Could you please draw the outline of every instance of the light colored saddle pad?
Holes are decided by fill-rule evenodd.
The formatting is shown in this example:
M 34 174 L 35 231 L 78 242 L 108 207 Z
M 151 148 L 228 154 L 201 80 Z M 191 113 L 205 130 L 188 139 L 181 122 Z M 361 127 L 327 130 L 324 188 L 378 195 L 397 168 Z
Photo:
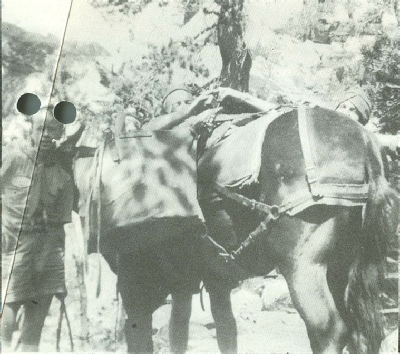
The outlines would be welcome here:
M 138 137 L 117 138 L 105 146 L 103 153 L 99 152 L 99 168 L 101 172 L 101 187 L 100 191 L 102 223 L 106 229 L 124 226 L 160 218 L 185 217 L 202 216 L 197 200 L 197 154 L 195 141 L 188 129 L 177 129 L 172 131 L 141 132 Z
M 241 189 L 245 186 L 257 183 L 261 165 L 261 152 L 266 131 L 270 123 L 284 113 L 291 110 L 287 108 L 283 110 L 275 110 L 267 113 L 259 118 L 240 127 L 231 122 L 226 122 L 213 131 L 212 135 L 208 140 L 205 151 L 199 159 L 198 165 L 199 183 L 201 188 L 199 198 L 207 198 L 212 187 L 210 183 L 213 181 L 223 186 L 237 189 Z

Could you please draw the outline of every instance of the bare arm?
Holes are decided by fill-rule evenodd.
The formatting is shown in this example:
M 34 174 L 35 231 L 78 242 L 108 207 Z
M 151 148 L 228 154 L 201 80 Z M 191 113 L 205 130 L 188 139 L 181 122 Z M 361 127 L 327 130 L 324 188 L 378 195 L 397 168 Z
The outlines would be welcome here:
M 141 129 L 148 130 L 167 130 L 172 128 L 180 124 L 190 117 L 197 115 L 211 107 L 214 97 L 208 92 L 198 97 L 196 100 L 195 100 L 188 106 L 184 107 L 182 110 L 169 114 L 158 117 L 147 123 Z
M 197 115 L 206 110 L 215 107 L 218 102 L 223 112 L 228 114 L 253 113 L 267 111 L 276 108 L 276 104 L 272 104 L 243 92 L 237 91 L 230 88 L 218 88 L 218 89 L 206 92 L 195 100 L 192 104 L 181 111 L 158 117 L 143 126 L 142 129 L 147 130 L 156 130 L 169 129 L 180 124 L 190 117 Z
M 142 129 L 147 130 L 166 130 L 170 129 L 175 126 L 178 125 L 184 121 L 189 117 L 188 113 L 185 109 L 185 111 L 180 111 L 169 114 L 163 115 L 155 118 L 149 122 L 144 124 L 142 128 Z
M 267 111 L 271 109 L 276 108 L 276 105 L 272 104 L 260 99 L 253 96 L 247 93 L 242 92 L 229 88 L 222 88 L 222 87 L 212 91 L 212 94 L 216 95 L 218 100 L 226 113 L 254 113 L 258 112 Z

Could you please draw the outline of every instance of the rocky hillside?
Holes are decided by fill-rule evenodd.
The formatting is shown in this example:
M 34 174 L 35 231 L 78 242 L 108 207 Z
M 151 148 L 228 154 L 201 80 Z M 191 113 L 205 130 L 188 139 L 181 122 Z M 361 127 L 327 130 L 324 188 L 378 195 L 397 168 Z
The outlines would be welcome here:
M 162 99 L 171 89 L 184 86 L 197 91 L 219 77 L 221 62 L 215 31 L 219 6 L 210 0 L 197 1 L 197 7 L 188 21 L 187 8 L 180 1 L 98 1 L 74 2 L 66 34 L 63 52 L 57 73 L 52 101 L 65 99 L 73 102 L 78 108 L 80 119 L 102 121 L 110 125 L 112 113 L 121 110 L 139 119 L 150 119 L 159 114 Z M 288 0 L 283 2 L 246 0 L 244 10 L 244 38 L 252 54 L 253 63 L 250 75 L 250 93 L 272 101 L 312 101 L 328 107 L 333 107 L 346 88 L 359 83 L 369 85 L 379 92 L 375 75 L 382 53 L 378 55 L 378 63 L 366 61 L 366 52 L 375 53 L 377 42 L 383 37 L 388 39 L 392 60 L 398 58 L 399 52 L 395 45 L 399 35 L 399 23 L 392 5 L 378 0 L 327 1 L 303 5 L 303 0 Z M 28 33 L 10 24 L 4 34 L 3 52 L 3 68 L 6 72 L 7 82 L 15 83 L 6 94 L 3 116 L 7 119 L 13 110 L 13 102 L 22 90 L 41 90 L 40 85 L 52 85 L 46 78 L 49 63 L 54 62 L 57 44 L 53 39 Z M 37 48 L 29 54 L 29 62 L 37 67 L 20 69 L 24 65 L 17 60 L 26 50 L 33 47 Z M 391 68 L 379 68 L 391 72 L 391 78 L 400 80 L 399 68 L 395 61 Z M 394 93 L 399 91 L 398 80 L 390 83 Z M 21 49 L 26 42 L 30 44 Z

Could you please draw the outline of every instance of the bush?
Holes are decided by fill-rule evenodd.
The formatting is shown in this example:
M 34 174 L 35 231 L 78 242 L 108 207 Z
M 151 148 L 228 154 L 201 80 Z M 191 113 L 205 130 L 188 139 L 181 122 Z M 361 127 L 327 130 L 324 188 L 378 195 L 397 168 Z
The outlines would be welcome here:
M 396 40 L 392 40 L 386 35 L 381 35 L 372 48 L 363 48 L 362 52 L 365 68 L 365 80 L 371 87 L 374 93 L 375 98 L 374 111 L 374 115 L 379 118 L 382 132 L 396 133 L 400 128 L 400 53 L 399 44 Z
M 150 120 L 160 114 L 163 99 L 171 89 L 179 87 L 197 91 L 204 79 L 209 77 L 209 71 L 195 54 L 202 48 L 192 40 L 188 39 L 183 42 L 171 40 L 167 46 L 158 47 L 153 45 L 149 45 L 149 51 L 140 64 L 133 64 L 127 61 L 116 74 L 108 73 L 108 80 L 103 80 L 103 85 L 108 85 L 112 92 L 116 94 L 117 98 L 113 105 L 116 109 L 117 105 L 128 114 L 131 115 L 142 123 Z

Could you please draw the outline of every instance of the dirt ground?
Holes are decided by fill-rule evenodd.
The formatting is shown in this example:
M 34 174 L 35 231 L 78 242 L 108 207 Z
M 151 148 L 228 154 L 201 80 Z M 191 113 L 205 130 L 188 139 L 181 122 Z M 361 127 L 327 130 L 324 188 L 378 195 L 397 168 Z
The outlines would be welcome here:
M 40 348 L 40 352 L 57 352 L 57 337 L 59 337 L 59 352 L 70 352 L 72 348 L 70 337 L 71 332 L 74 352 L 126 352 L 123 330 L 125 316 L 121 300 L 116 291 L 116 278 L 103 258 L 95 253 L 87 258 L 87 272 L 85 276 L 85 286 L 80 284 L 82 274 L 78 269 L 79 260 L 74 239 L 68 234 L 66 246 L 66 271 L 68 295 L 65 300 L 68 318 L 71 328 L 69 332 L 65 317 L 58 336 L 60 313 L 60 300 L 54 299 L 44 327 Z M 286 283 L 282 276 L 274 274 L 266 278 L 261 277 L 248 280 L 242 283 L 240 287 L 232 291 L 232 301 L 234 314 L 238 325 L 238 344 L 240 353 L 310 353 L 311 350 L 304 323 L 291 303 Z M 208 292 L 193 296 L 188 353 L 197 353 L 201 352 L 214 353 L 218 352 L 215 325 L 211 315 Z M 168 324 L 171 308 L 170 299 L 166 298 L 165 304 L 153 314 L 153 339 L 156 352 L 168 352 Z M 398 312 L 387 316 L 392 325 L 381 353 L 398 353 Z M 201 297 L 203 298 L 204 311 L 201 306 Z M 15 334 L 14 341 L 18 340 L 18 333 Z
M 311 352 L 305 326 L 299 315 L 286 300 L 285 289 L 286 285 L 277 279 L 274 290 L 276 294 L 282 287 L 281 302 L 272 310 L 266 310 L 260 296 L 245 287 L 234 290 L 232 294 L 233 307 L 238 327 L 238 339 L 239 353 L 281 353 L 286 352 L 307 353 Z M 208 293 L 203 294 L 205 311 L 201 310 L 200 295 L 194 295 L 192 305 L 192 314 L 190 328 L 189 352 L 218 352 L 214 322 L 211 317 Z M 167 349 L 166 345 L 167 325 L 165 314 L 169 314 L 170 305 L 164 305 L 153 315 L 154 327 L 162 326 L 153 338 L 158 347 L 161 352 Z
M 277 279 L 269 279 L 257 278 L 244 283 L 241 287 L 233 290 L 232 295 L 233 308 L 238 327 L 238 344 L 240 353 L 281 353 L 286 352 L 307 353 L 311 352 L 305 326 L 297 312 L 293 307 L 288 296 L 286 282 L 279 276 Z M 78 295 L 77 289 L 71 291 L 66 300 L 68 316 L 70 321 L 75 351 L 103 351 L 122 352 L 126 351 L 123 335 L 123 327 L 124 315 L 121 302 L 117 297 L 115 291 L 115 278 L 105 263 L 101 260 L 102 273 L 101 278 L 102 291 L 97 299 L 94 289 L 97 282 L 97 274 L 92 273 L 87 280 L 89 290 L 87 294 L 88 300 L 89 337 L 85 343 L 82 336 L 82 318 L 79 314 L 79 299 L 71 300 Z M 196 353 L 201 352 L 214 353 L 218 352 L 215 326 L 211 315 L 208 292 L 204 291 L 202 295 L 198 294 L 193 296 L 189 340 L 189 353 Z M 161 306 L 153 315 L 153 339 L 156 352 L 168 352 L 168 324 L 171 308 L 170 299 L 167 299 L 165 305 Z M 50 315 L 47 319 L 43 333 L 40 350 L 44 352 L 56 351 L 57 327 L 60 313 L 58 300 L 54 300 Z M 62 325 L 60 344 L 61 351 L 70 351 L 71 349 L 66 322 L 64 318 Z M 259 290 L 264 286 L 270 290 L 267 295 Z M 98 260 L 95 255 L 89 262 L 96 264 Z M 204 311 L 201 307 L 201 295 L 203 297 Z
M 282 276 L 274 278 L 257 278 L 246 281 L 238 288 L 232 291 L 233 310 L 238 324 L 238 344 L 240 353 L 310 353 L 311 349 L 304 324 L 291 302 L 286 284 Z M 96 255 L 91 255 L 89 259 L 89 272 L 86 280 L 87 286 L 87 304 L 88 334 L 84 333 L 80 311 L 79 288 L 72 288 L 72 284 L 77 282 L 77 275 L 69 271 L 70 291 L 66 301 L 73 339 L 75 351 L 106 352 L 127 352 L 123 334 L 124 314 L 121 301 L 116 294 L 116 279 L 104 260 Z M 193 296 L 188 353 L 218 353 L 215 327 L 211 314 L 208 293 L 204 290 L 202 295 L 198 294 Z M 153 338 L 156 353 L 168 352 L 168 324 L 171 307 L 169 298 L 153 315 Z M 49 318 L 47 318 L 40 348 L 41 352 L 54 352 L 56 348 L 57 329 L 59 316 L 59 300 L 54 300 Z M 66 352 L 72 350 L 65 319 L 62 324 L 60 340 L 60 352 Z M 395 330 L 391 335 L 382 353 L 397 353 L 397 333 Z M 100 292 L 97 298 L 96 289 L 100 284 Z M 201 295 L 203 297 L 204 311 L 201 307 Z M 102 272 L 97 271 L 100 265 Z M 74 263 L 73 258 L 68 261 Z

